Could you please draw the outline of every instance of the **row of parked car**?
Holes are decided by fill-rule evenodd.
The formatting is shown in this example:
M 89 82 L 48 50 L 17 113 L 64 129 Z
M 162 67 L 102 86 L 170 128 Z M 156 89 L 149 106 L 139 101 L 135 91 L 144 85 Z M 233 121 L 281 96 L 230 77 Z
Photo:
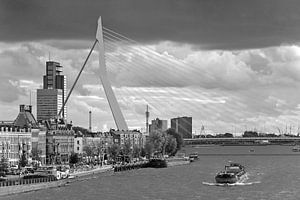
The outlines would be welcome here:
M 44 177 L 53 176 L 58 179 L 62 179 L 67 178 L 69 177 L 70 169 L 71 168 L 67 165 L 56 166 L 54 165 L 52 166 L 45 166 L 37 168 L 30 166 L 23 167 L 19 169 L 19 167 L 17 166 L 12 166 L 9 170 L 0 172 L 0 181 L 3 181 L 9 178 L 10 179 L 14 179 L 17 177 L 11 176 L 8 175 L 16 175 L 20 176 L 20 175 L 25 179 L 29 178 Z
M 0 171 L 0 177 L 6 177 L 8 175 L 25 175 L 29 174 L 34 173 L 34 168 L 32 166 L 20 167 L 20 168 L 17 166 L 11 166 L 11 167 L 4 171 Z

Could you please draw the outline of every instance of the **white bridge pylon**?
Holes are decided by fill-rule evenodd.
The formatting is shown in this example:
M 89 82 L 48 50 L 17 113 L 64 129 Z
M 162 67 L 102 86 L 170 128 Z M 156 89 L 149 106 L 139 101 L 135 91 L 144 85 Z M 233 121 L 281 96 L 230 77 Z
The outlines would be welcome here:
M 99 74 L 105 93 L 107 99 L 111 110 L 113 115 L 114 120 L 118 130 L 128 130 L 128 127 L 120 108 L 113 91 L 110 83 L 108 79 L 105 60 L 104 51 L 103 33 L 101 17 L 99 17 L 98 21 L 98 25 L 96 35 L 96 39 L 83 65 L 79 73 L 76 78 L 74 83 L 71 88 L 66 99 L 64 100 L 63 105 L 60 110 L 56 118 L 60 118 L 63 110 L 81 74 L 94 48 L 96 44 L 97 43 L 98 43 L 99 55 Z
M 119 130 L 128 130 L 128 127 L 120 108 L 113 91 L 110 83 L 108 79 L 105 61 L 104 50 L 103 34 L 102 23 L 101 17 L 99 17 L 98 22 L 98 26 L 97 30 L 96 37 L 98 43 L 99 55 L 99 68 L 100 73 L 99 73 L 102 84 L 109 104 L 111 110 L 113 115 L 114 119 L 116 125 Z

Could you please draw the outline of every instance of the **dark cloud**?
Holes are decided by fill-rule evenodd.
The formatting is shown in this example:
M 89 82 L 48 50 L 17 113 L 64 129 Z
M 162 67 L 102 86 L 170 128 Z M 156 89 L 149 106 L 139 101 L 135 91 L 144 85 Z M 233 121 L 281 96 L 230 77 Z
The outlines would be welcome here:
M 173 0 L 156 1 L 140 0 L 111 0 L 107 1 L 55 0 L 50 1 L 28 0 L 1 0 L 0 5 L 0 41 L 42 40 L 47 39 L 73 39 L 92 40 L 95 34 L 97 17 L 103 16 L 104 25 L 141 42 L 153 42 L 165 40 L 194 44 L 203 49 L 237 49 L 273 46 L 284 43 L 294 43 L 300 41 L 300 2 L 296 0 L 285 1 L 279 0 L 251 0 L 228 0 L 224 1 L 212 0 L 208 1 L 204 0 L 179 1 Z
M 82 40 L 50 40 L 42 42 L 52 47 L 64 50 L 77 49 L 89 49 L 91 48 L 93 43 L 92 41 Z

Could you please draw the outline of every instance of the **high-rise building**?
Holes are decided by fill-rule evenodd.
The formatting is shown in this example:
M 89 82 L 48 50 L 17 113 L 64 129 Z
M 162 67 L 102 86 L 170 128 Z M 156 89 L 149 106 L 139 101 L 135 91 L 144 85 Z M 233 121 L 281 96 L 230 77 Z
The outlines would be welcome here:
M 48 61 L 46 64 L 46 75 L 43 76 L 43 89 L 37 89 L 37 120 L 39 121 L 52 119 L 56 118 L 56 117 L 60 110 L 66 98 L 66 76 L 62 74 L 62 67 L 59 62 Z M 66 105 L 62 112 L 62 116 L 65 120 L 67 117 L 67 110 Z
M 183 138 L 192 138 L 192 117 L 177 117 L 179 118 L 175 118 L 171 119 L 171 128 L 175 130 L 177 132 L 182 135 Z
M 150 125 L 149 126 L 149 132 L 151 133 L 157 131 L 166 131 L 167 129 L 167 120 L 161 120 L 158 118 L 154 119 L 156 120 L 152 120 Z

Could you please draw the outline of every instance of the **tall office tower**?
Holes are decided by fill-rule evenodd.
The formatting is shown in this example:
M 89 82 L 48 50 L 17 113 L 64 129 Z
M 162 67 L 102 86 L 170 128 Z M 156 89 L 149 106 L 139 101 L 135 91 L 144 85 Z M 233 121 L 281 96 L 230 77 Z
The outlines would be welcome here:
M 67 93 L 66 92 L 66 76 L 62 74 L 62 67 L 59 62 L 48 61 L 46 64 L 46 75 L 43 76 L 43 89 L 37 89 L 37 121 L 46 120 L 57 118 L 56 117 L 60 110 L 66 98 Z M 67 117 L 67 110 L 66 105 L 62 112 L 62 116 L 65 120 Z
M 182 135 L 183 138 L 192 138 L 192 117 L 177 117 L 179 118 L 175 118 L 171 119 L 171 128 L 175 130 L 177 132 Z
M 166 131 L 167 129 L 167 120 L 161 120 L 158 118 L 154 119 L 156 120 L 152 120 L 150 125 L 149 126 L 149 132 L 151 133 L 157 131 Z

